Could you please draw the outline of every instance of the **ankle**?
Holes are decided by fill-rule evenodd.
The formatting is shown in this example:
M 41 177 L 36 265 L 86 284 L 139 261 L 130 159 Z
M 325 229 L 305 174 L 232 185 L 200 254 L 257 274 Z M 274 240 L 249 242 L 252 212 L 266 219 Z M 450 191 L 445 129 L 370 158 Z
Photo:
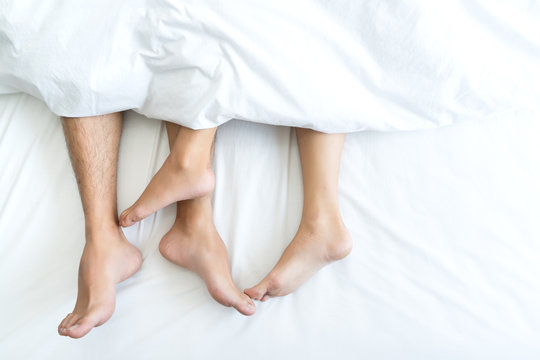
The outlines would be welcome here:
M 196 168 L 206 168 L 211 169 L 211 159 L 207 156 L 199 151 L 186 151 L 184 152 L 171 152 L 168 159 L 174 167 L 174 168 L 178 170 L 183 171 Z
M 190 231 L 195 231 L 199 232 L 201 230 L 209 229 L 214 226 L 213 221 L 213 217 L 206 214 L 202 212 L 196 211 L 188 211 L 177 214 L 175 225 L 179 226 L 184 229 Z
M 304 210 L 302 214 L 301 225 L 314 229 L 324 227 L 340 225 L 344 225 L 342 219 L 339 209 L 335 210 L 329 209 L 325 209 L 321 208 L 320 210 L 315 210 L 311 209 L 308 211 Z
M 89 222 L 87 220 L 85 227 L 86 240 L 95 242 L 96 241 L 109 241 L 112 239 L 118 239 L 122 230 L 120 228 L 116 221 L 103 221 L 95 222 L 97 221 Z
M 311 214 L 308 216 L 303 216 L 299 229 L 299 232 L 305 232 L 313 236 L 325 239 L 326 247 L 326 255 L 329 261 L 334 261 L 339 260 L 345 257 L 351 252 L 353 244 L 352 239 L 342 220 L 340 213 L 328 213 L 324 212 L 322 213 Z

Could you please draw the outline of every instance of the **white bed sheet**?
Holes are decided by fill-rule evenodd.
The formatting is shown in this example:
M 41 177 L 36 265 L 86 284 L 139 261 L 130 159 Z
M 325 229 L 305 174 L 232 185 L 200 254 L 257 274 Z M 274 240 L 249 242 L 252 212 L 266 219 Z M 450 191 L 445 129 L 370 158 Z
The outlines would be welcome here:
M 341 211 L 354 240 L 354 249 L 348 258 L 325 268 L 292 295 L 258 304 L 257 314 L 249 319 L 212 301 L 199 277 L 165 261 L 156 250 L 159 240 L 172 224 L 175 209 L 172 205 L 125 231 L 127 238 L 143 252 L 144 264 L 138 273 L 118 286 L 117 311 L 107 323 L 78 341 L 56 335 L 57 324 L 75 303 L 77 266 L 84 242 L 83 215 L 59 120 L 39 101 L 27 95 L 0 95 L 0 320 L 0 359 L 228 359 L 327 358 L 364 359 L 538 359 L 540 355 L 540 199 L 539 124 L 532 114 L 523 113 L 420 132 L 380 133 L 369 132 L 349 134 L 345 143 L 339 188 Z M 269 271 L 296 230 L 300 218 L 302 194 L 300 170 L 294 132 L 288 128 L 233 121 L 219 128 L 215 151 L 216 190 L 214 195 L 215 223 L 228 248 L 234 280 L 241 289 L 253 285 Z M 166 136 L 161 122 L 128 111 L 120 151 L 118 209 L 123 209 L 136 199 L 167 154 Z

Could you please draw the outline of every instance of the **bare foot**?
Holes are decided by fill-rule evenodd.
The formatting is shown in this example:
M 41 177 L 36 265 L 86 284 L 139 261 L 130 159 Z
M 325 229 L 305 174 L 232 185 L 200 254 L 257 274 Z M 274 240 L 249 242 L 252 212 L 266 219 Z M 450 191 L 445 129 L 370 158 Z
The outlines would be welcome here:
M 327 264 L 341 259 L 348 255 L 352 248 L 352 240 L 341 219 L 333 220 L 325 219 L 314 221 L 302 221 L 298 231 L 294 238 L 286 249 L 278 262 L 272 270 L 260 283 L 253 287 L 245 290 L 247 295 L 256 300 L 266 301 L 268 298 L 287 295 L 292 292 Z
M 244 315 L 253 315 L 257 309 L 250 298 L 236 288 L 231 276 L 228 260 L 227 250 L 213 223 L 204 221 L 188 224 L 177 219 L 171 230 L 162 239 L 159 246 L 160 252 L 166 259 L 199 275 L 205 282 L 209 292 L 214 299 L 223 305 L 234 308 Z
M 94 327 L 102 325 L 112 316 L 115 306 L 115 285 L 133 275 L 141 267 L 142 259 L 140 251 L 126 240 L 120 228 L 116 227 L 109 230 L 87 235 L 87 241 L 81 259 L 79 268 L 78 291 L 77 300 L 73 312 L 67 315 L 57 328 L 60 335 L 79 338 L 85 335 Z
M 160 169 L 155 175 L 143 193 L 133 205 L 121 213 L 119 220 L 121 226 L 126 227 L 130 226 L 146 217 L 156 211 L 170 204 L 183 200 L 195 198 L 208 194 L 213 190 L 215 182 L 215 177 L 208 162 L 197 159 L 190 159 L 190 161 L 179 161 L 175 159 L 173 155 L 169 155 Z

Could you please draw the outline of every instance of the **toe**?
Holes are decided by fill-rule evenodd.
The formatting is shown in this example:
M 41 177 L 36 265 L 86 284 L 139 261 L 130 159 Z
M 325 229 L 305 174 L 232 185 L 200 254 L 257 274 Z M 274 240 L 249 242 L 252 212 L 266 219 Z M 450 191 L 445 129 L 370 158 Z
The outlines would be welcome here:
M 127 227 L 132 225 L 140 221 L 150 214 L 145 213 L 137 203 L 136 202 L 133 206 L 126 210 L 125 220 L 124 221 L 125 223 L 124 227 Z
M 82 317 L 78 314 L 73 313 L 68 317 L 64 327 L 64 329 L 67 329 L 74 325 L 74 324 Z
M 134 210 L 135 204 L 124 211 L 120 216 L 120 225 L 123 227 L 128 227 L 132 225 L 136 222 L 139 221 L 135 219 L 134 213 L 136 212 Z
M 80 319 L 73 325 L 65 330 L 66 335 L 73 338 L 80 338 L 87 334 L 93 327 L 95 327 L 98 321 L 90 316 L 85 316 Z
M 263 301 L 263 302 L 273 297 L 286 295 L 288 293 L 283 291 L 284 285 L 283 278 L 277 274 L 272 272 L 264 278 L 259 284 L 254 287 L 250 289 L 246 289 L 245 293 L 253 299 L 256 300 Z
M 128 208 L 121 213 L 119 217 L 119 224 L 123 227 L 127 227 L 127 215 L 129 212 L 129 208 Z
M 138 212 L 134 204 L 133 206 L 127 209 L 120 215 L 120 219 L 119 222 L 122 227 L 127 227 L 131 226 L 142 219 L 142 217 L 137 215 L 137 211 Z
M 254 287 L 247 289 L 245 289 L 244 293 L 250 297 L 252 299 L 257 300 L 261 300 L 262 297 L 266 294 L 267 290 L 266 286 L 264 282 L 261 282 L 261 283 L 257 285 Z
M 64 335 L 63 333 L 67 326 L 67 324 L 70 318 L 74 316 L 71 316 L 74 314 L 70 313 L 61 321 L 61 322 L 58 327 L 58 332 L 60 335 Z
M 80 318 L 80 315 L 79 315 L 75 313 L 70 313 L 61 323 L 58 328 L 58 331 L 60 335 L 66 336 L 67 334 L 67 329 L 74 325 Z
M 250 297 L 245 294 L 240 294 L 242 295 L 239 295 L 238 299 L 234 305 L 233 303 L 233 307 L 242 314 L 247 316 L 251 316 L 252 315 L 256 312 L 256 308 L 254 303 L 253 302 Z

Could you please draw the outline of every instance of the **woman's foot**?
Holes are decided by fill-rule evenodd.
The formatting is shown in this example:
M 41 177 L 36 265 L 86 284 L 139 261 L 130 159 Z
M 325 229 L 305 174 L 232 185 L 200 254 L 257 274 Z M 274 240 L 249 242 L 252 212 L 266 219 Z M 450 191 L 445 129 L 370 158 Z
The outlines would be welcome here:
M 172 154 L 168 156 L 160 170 L 156 173 L 147 187 L 137 201 L 130 207 L 122 212 L 119 218 L 119 222 L 122 227 L 126 227 L 130 226 L 162 208 L 172 203 L 187 199 L 191 199 L 209 194 L 214 190 L 215 178 L 209 160 L 201 155 L 201 158 L 195 157 L 181 158 Z
M 77 300 L 73 312 L 67 315 L 57 328 L 60 335 L 79 338 L 85 335 L 94 327 L 102 325 L 112 316 L 115 306 L 115 285 L 133 275 L 141 267 L 142 259 L 140 251 L 126 240 L 120 228 L 112 227 L 107 230 L 87 234 L 87 241 L 80 262 L 79 271 Z
M 256 309 L 251 299 L 236 288 L 231 276 L 226 247 L 219 235 L 211 219 L 192 219 L 188 221 L 178 218 L 172 228 L 162 239 L 159 246 L 160 252 L 166 259 L 199 275 L 205 282 L 209 292 L 216 301 L 226 306 L 231 306 L 244 315 L 251 315 L 255 313 Z
M 269 298 L 286 295 L 292 292 L 327 264 L 341 259 L 348 255 L 352 248 L 352 240 L 341 219 L 334 219 L 327 218 L 309 221 L 303 219 L 297 233 L 273 269 L 260 283 L 253 287 L 245 290 L 245 293 L 255 300 L 265 301 Z

